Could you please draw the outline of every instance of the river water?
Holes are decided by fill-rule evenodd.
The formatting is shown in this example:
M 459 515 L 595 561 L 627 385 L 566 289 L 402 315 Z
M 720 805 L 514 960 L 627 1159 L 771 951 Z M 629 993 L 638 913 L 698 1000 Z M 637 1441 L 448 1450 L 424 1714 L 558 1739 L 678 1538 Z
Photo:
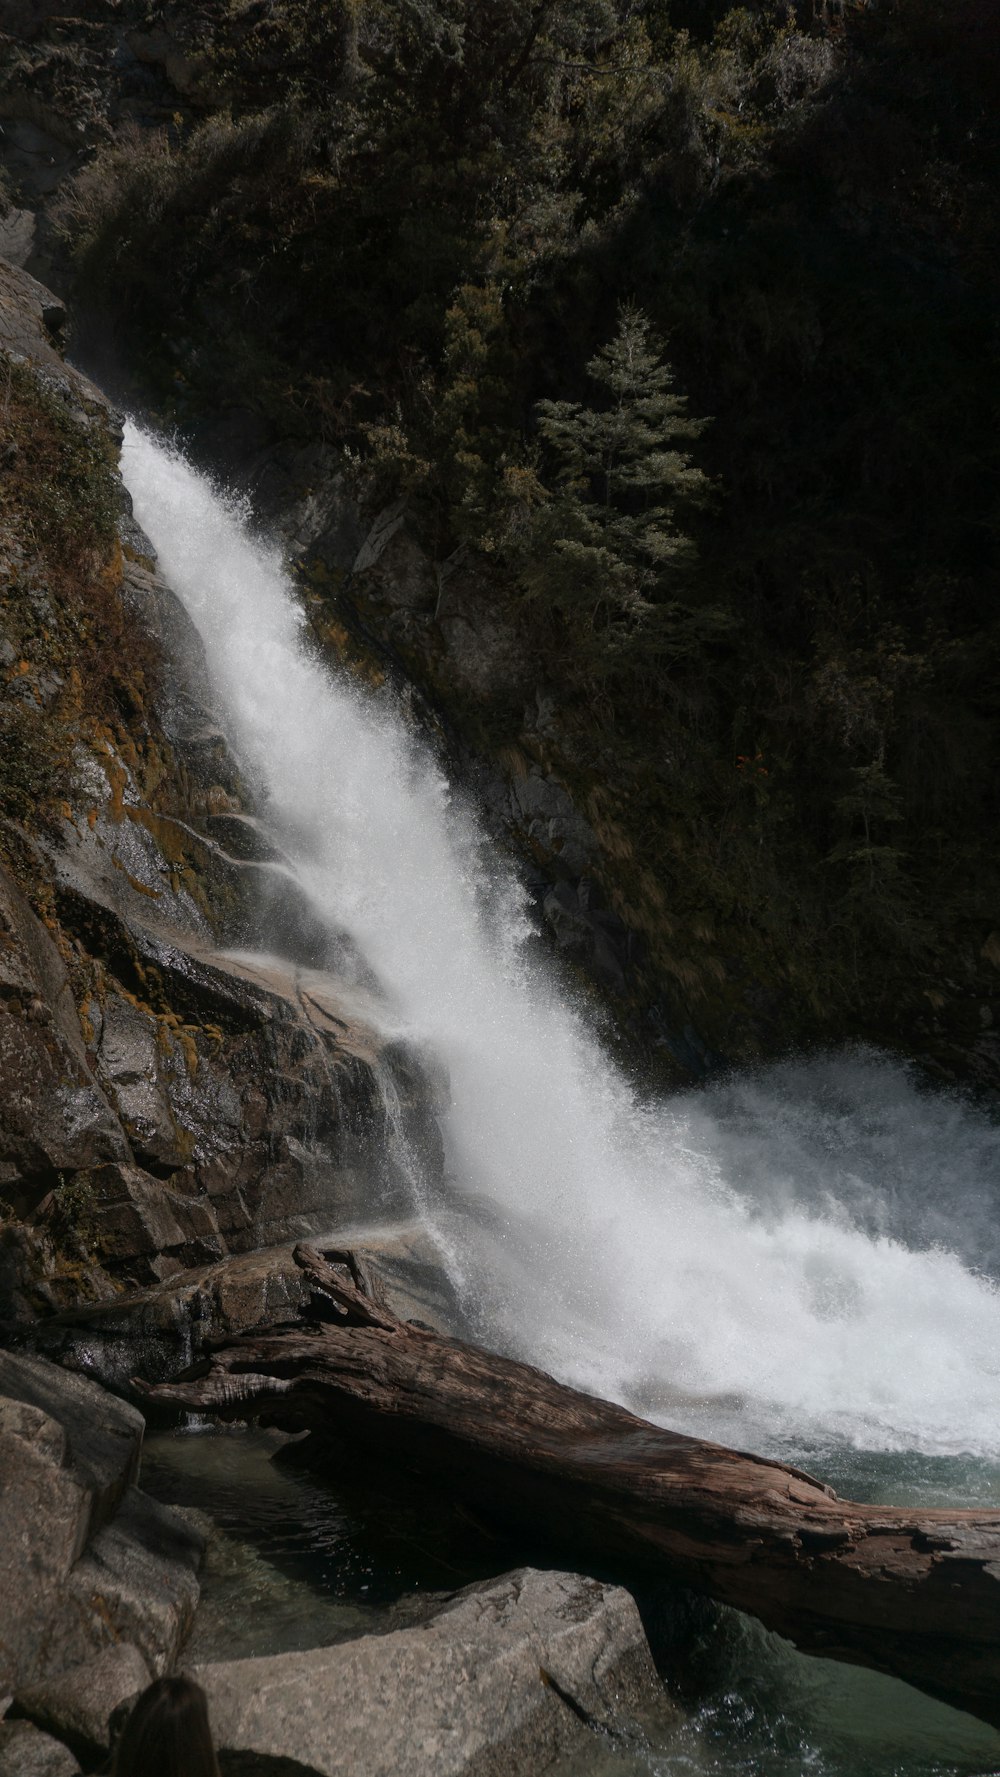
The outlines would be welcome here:
M 864 1050 L 778 1064 L 654 1102 L 637 1095 L 539 955 L 524 893 L 387 689 L 371 692 L 318 657 L 277 548 L 254 532 L 248 513 L 164 445 L 130 424 L 122 461 L 138 519 L 157 548 L 161 568 L 197 625 L 236 750 L 317 916 L 350 938 L 376 984 L 381 1027 L 418 1045 L 449 1079 L 445 1189 L 412 1174 L 413 1205 L 436 1239 L 472 1325 L 483 1340 L 664 1423 L 801 1463 L 858 1498 L 1000 1504 L 1000 1422 L 995 1411 L 1000 1358 L 1000 1127 L 961 1097 L 928 1091 L 900 1064 Z M 932 1763 L 909 1741 L 880 1762 L 845 1765 L 791 1727 L 792 1762 L 746 1763 L 736 1718 L 753 1683 L 771 1684 L 793 1715 L 803 1680 L 784 1674 L 829 1670 L 824 1663 L 765 1652 L 785 1645 L 748 1628 L 708 1634 L 709 1648 L 731 1644 L 733 1676 L 713 1764 L 691 1765 L 675 1747 L 665 1770 L 943 1773 L 1000 1768 L 1000 1741 L 975 1728 L 971 1754 L 954 1717 L 902 1690 L 908 1710 L 950 1722 Z

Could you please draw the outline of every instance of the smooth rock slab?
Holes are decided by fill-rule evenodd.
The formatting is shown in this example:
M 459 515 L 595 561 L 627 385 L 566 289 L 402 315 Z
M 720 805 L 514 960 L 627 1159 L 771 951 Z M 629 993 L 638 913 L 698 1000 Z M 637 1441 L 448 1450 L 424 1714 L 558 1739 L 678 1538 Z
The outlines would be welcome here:
M 322 1777 L 496 1777 L 528 1777 L 589 1738 L 590 1725 L 613 1733 L 627 1724 L 630 1708 L 663 1700 L 635 1603 L 627 1592 L 580 1576 L 523 1569 L 461 1592 L 437 1614 L 415 1627 L 304 1653 L 202 1665 L 193 1672 L 208 1694 L 211 1719 L 224 1773 L 272 1770 Z

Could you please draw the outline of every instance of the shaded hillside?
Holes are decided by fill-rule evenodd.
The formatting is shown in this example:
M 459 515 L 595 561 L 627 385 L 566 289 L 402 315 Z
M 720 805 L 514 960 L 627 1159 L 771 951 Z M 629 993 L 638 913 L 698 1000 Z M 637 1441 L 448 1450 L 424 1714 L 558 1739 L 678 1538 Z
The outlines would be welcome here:
M 981 0 L 847 7 L 823 19 L 782 4 L 723 7 L 391 0 L 358 5 L 149 5 L 130 0 L 113 24 L 95 7 L 85 34 L 33 15 L 8 49 L 12 85 L 67 115 L 87 97 L 92 160 L 63 191 L 58 211 L 75 282 L 162 414 L 244 469 L 279 461 L 280 507 L 324 487 L 355 515 L 334 537 L 317 521 L 303 542 L 317 632 L 339 650 L 386 649 L 444 713 L 534 860 L 544 912 L 565 955 L 596 972 L 638 1034 L 697 1072 L 709 1049 L 735 1059 L 795 1041 L 862 1033 L 898 1043 L 948 1070 L 996 1081 L 1000 904 L 994 752 L 998 643 L 992 588 L 995 520 L 996 16 Z M 356 546 L 380 515 L 388 553 Z M 617 383 L 599 374 L 607 350 L 618 351 Z

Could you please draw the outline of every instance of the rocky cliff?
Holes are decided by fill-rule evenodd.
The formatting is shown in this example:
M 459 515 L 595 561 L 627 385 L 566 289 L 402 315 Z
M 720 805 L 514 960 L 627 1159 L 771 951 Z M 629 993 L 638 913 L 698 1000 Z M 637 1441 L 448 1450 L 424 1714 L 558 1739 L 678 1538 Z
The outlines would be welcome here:
M 100 392 L 64 362 L 54 342 L 65 319 L 61 304 L 24 272 L 0 266 L 0 391 L 6 422 L 0 510 L 3 825 L 0 829 L 0 1316 L 10 1319 L 113 1293 L 303 1231 L 409 1207 L 396 1153 L 402 1134 L 433 1166 L 440 1150 L 430 1088 L 412 1057 L 387 1047 L 341 1003 L 329 945 L 271 840 L 210 701 L 197 637 L 133 522 L 116 468 L 120 421 Z

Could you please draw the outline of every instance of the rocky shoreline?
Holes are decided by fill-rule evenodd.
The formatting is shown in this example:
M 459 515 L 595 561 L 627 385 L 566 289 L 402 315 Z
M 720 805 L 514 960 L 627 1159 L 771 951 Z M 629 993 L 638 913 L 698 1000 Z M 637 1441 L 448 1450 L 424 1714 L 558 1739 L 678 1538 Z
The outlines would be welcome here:
M 223 1772 L 275 1771 L 330 1775 L 354 1771 L 490 1777 L 543 1770 L 596 1734 L 640 1737 L 639 1716 L 670 1716 L 634 1602 L 626 1592 L 580 1576 L 523 1569 L 440 1598 L 431 1596 L 416 1624 L 301 1652 L 199 1664 L 193 1671 L 208 1693 Z M 160 1505 L 137 1485 L 143 1429 L 142 1415 L 92 1381 L 34 1357 L 0 1353 L 0 1591 L 20 1605 L 6 1614 L 0 1642 L 0 1774 L 4 1777 L 59 1777 L 102 1769 L 126 1709 L 150 1679 L 181 1664 L 199 1598 L 198 1570 L 212 1528 L 199 1514 Z

